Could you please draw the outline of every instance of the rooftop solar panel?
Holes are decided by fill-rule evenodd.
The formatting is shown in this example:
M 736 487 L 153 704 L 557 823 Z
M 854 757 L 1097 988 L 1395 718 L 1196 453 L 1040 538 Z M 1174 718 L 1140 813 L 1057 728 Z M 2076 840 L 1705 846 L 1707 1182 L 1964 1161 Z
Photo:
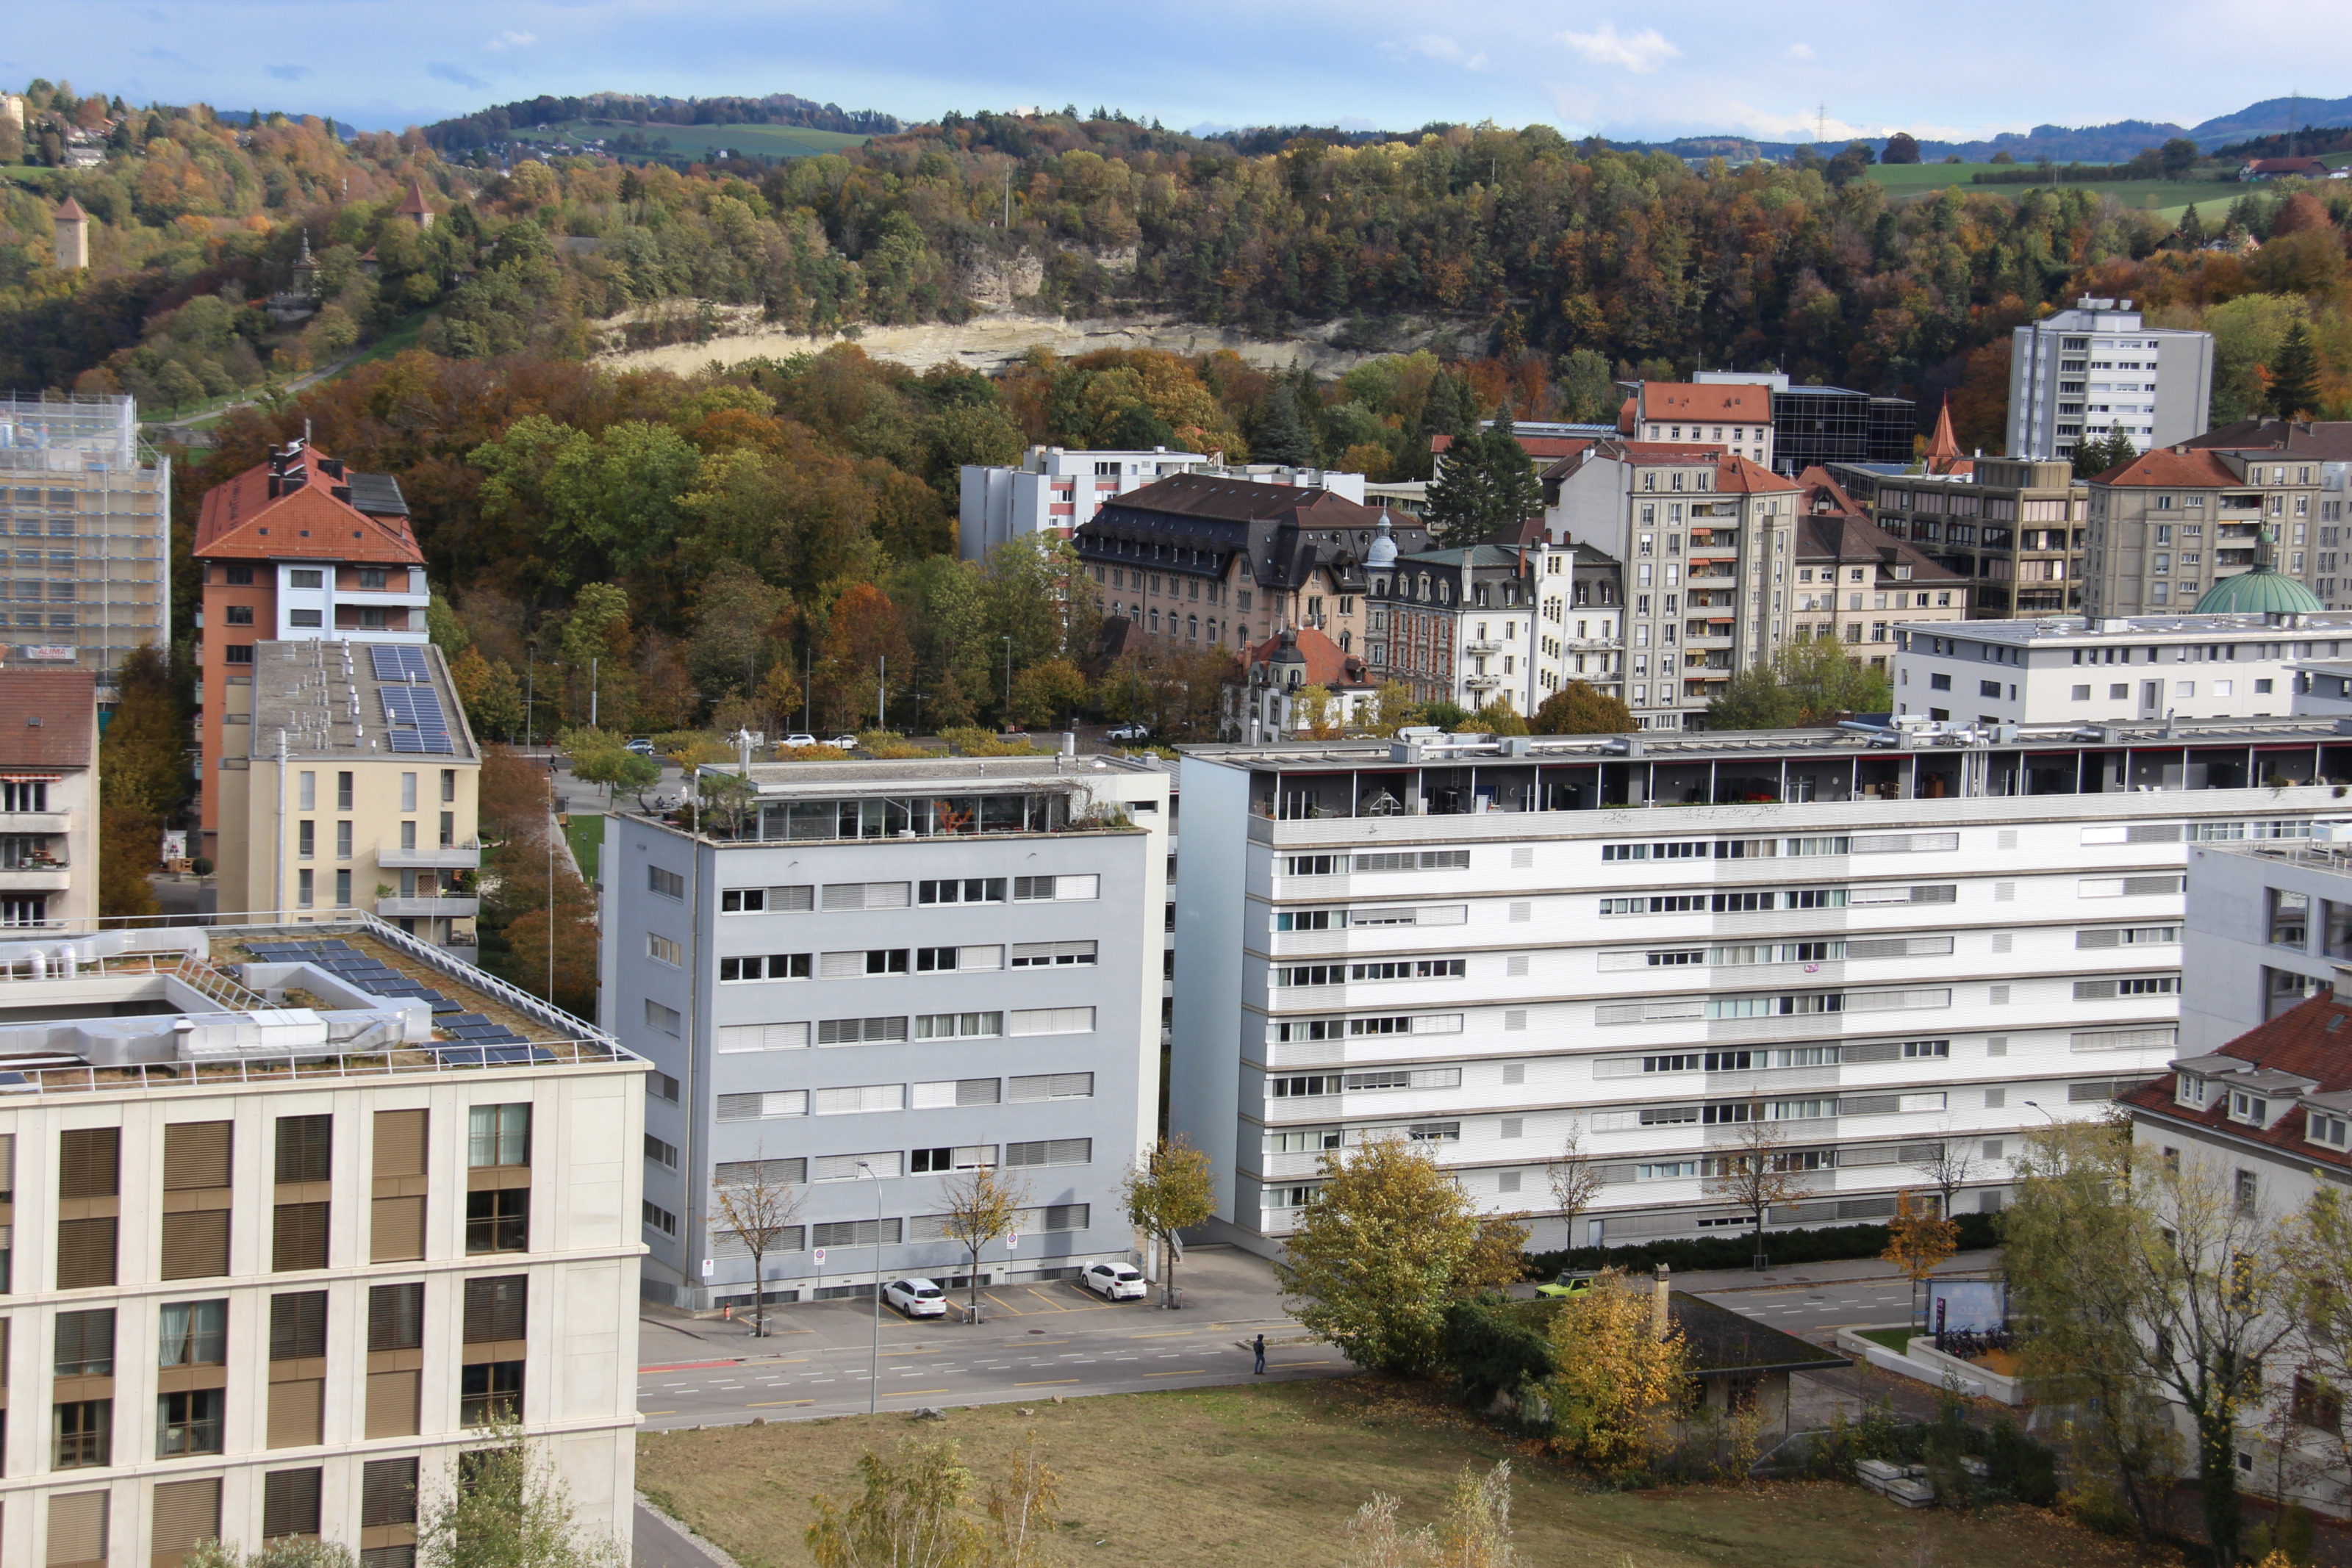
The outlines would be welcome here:
M 370 644 L 371 659 L 378 681 L 429 681 L 429 668 L 422 649 L 414 644 Z

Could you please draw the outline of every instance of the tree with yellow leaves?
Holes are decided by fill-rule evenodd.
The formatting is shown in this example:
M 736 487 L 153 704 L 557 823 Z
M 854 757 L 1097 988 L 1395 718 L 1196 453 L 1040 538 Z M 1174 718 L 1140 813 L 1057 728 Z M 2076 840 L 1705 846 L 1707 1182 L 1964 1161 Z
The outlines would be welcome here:
M 1689 1390 L 1693 1358 L 1683 1334 L 1669 1325 L 1662 1334 L 1654 1320 L 1655 1303 L 1650 1291 L 1612 1270 L 1597 1277 L 1591 1291 L 1565 1301 L 1550 1325 L 1556 1373 L 1543 1385 L 1554 1424 L 1554 1443 L 1576 1460 L 1605 1472 L 1637 1469 L 1652 1451 L 1660 1423 L 1681 1406 Z
M 1880 1258 L 1900 1268 L 1915 1283 L 1924 1281 L 1958 1251 L 1958 1225 L 1942 1215 L 1934 1207 L 1906 1191 L 1898 1194 L 1896 1213 L 1888 1225 L 1889 1239 Z

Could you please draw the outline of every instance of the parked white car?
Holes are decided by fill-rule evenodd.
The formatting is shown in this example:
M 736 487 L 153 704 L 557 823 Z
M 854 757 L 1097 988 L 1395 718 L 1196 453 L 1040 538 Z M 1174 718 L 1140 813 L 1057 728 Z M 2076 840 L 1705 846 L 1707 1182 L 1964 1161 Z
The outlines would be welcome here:
M 910 1318 L 945 1315 L 947 1310 L 943 1291 L 929 1279 L 914 1278 L 892 1281 L 884 1287 L 884 1301 Z
M 841 735 L 827 740 L 824 744 L 845 750 L 856 748 L 859 743 L 856 735 Z
M 1148 1285 L 1139 1270 L 1128 1264 L 1097 1263 L 1087 1269 L 1081 1276 L 1081 1282 L 1088 1289 L 1109 1300 L 1142 1299 L 1148 1294 Z
M 803 733 L 793 733 L 786 736 L 781 743 L 783 747 L 812 747 L 818 743 L 814 735 Z

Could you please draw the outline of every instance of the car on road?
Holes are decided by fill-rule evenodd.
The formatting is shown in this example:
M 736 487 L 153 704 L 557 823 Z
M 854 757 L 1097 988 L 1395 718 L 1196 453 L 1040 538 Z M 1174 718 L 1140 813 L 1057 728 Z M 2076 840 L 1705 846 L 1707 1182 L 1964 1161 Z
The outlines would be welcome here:
M 1537 1286 L 1537 1294 L 1541 1297 L 1566 1299 L 1591 1292 L 1596 1276 L 1592 1271 L 1576 1270 L 1562 1270 L 1554 1281 Z
M 1114 727 L 1106 731 L 1105 737 L 1108 741 L 1139 742 L 1148 740 L 1150 737 L 1149 727 L 1139 723 L 1130 722 Z
M 884 1301 L 909 1318 L 944 1316 L 947 1310 L 944 1294 L 940 1286 L 929 1279 L 909 1278 L 892 1281 L 884 1287 Z
M 802 733 L 793 733 L 786 735 L 779 744 L 786 747 L 810 747 L 818 744 L 816 737 L 813 734 Z
M 856 748 L 859 743 L 856 735 L 841 735 L 822 743 L 844 750 Z
M 1148 1292 L 1148 1285 L 1139 1270 L 1128 1264 L 1097 1263 L 1087 1269 L 1080 1277 L 1081 1283 L 1090 1290 L 1110 1301 L 1145 1298 Z
M 625 743 L 624 749 L 638 755 L 650 758 L 656 754 L 656 747 L 651 738 L 646 737 L 638 737 L 631 739 Z

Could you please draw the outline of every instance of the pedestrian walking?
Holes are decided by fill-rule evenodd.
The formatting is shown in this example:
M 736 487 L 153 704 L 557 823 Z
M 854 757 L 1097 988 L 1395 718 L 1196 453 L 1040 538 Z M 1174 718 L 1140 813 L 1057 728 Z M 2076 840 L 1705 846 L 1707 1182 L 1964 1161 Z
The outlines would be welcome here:
M 1254 1345 L 1255 1360 L 1254 1375 L 1263 1375 L 1265 1370 L 1265 1341 L 1262 1333 L 1256 1335 Z

